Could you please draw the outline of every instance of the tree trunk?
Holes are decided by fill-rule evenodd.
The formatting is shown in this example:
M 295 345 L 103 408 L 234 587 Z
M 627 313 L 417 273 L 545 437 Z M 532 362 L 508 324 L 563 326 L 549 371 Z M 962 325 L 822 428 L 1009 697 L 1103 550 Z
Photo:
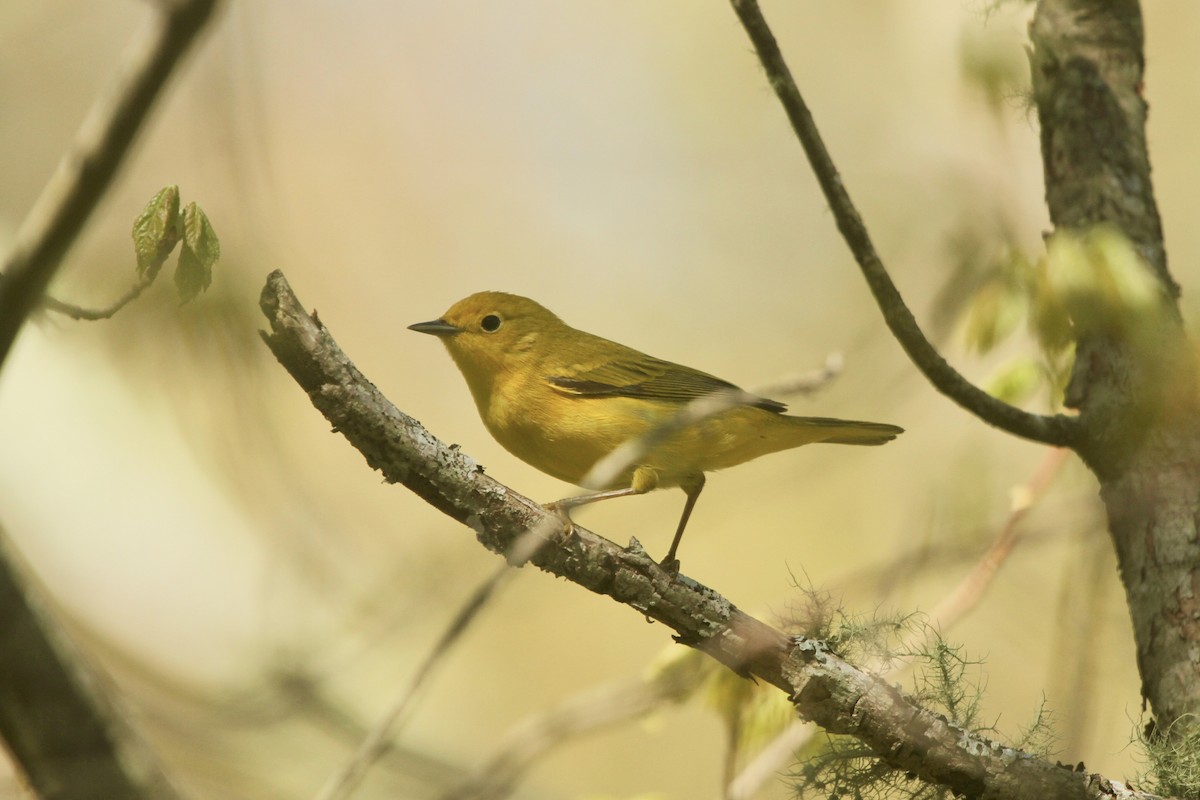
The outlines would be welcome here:
M 1067 406 L 1078 409 L 1083 430 L 1075 447 L 1099 479 L 1133 624 L 1144 701 L 1150 706 L 1160 733 L 1178 720 L 1200 712 L 1200 544 L 1196 533 L 1200 502 L 1200 409 L 1197 405 L 1195 365 L 1178 310 L 1179 288 L 1168 272 L 1160 222 L 1152 190 L 1145 135 L 1147 106 L 1141 94 L 1144 64 L 1142 20 L 1137 0 L 1042 0 L 1031 25 L 1033 90 L 1041 125 L 1047 203 L 1056 232 L 1086 234 L 1101 225 L 1120 233 L 1140 256 L 1160 296 L 1152 311 L 1140 310 L 1136 319 L 1083 324 L 1076 320 L 1076 359 L 1066 398 Z

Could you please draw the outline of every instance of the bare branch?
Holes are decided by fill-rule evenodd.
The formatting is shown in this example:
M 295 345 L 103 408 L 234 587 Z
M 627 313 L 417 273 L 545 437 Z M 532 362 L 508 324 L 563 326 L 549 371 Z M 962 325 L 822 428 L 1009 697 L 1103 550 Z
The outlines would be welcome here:
M 988 550 L 971 570 L 929 613 L 931 623 L 939 630 L 944 630 L 958 622 L 977 605 L 984 592 L 992 582 L 1018 542 L 1019 524 L 1037 501 L 1048 489 L 1060 473 L 1069 456 L 1069 451 L 1055 448 L 1047 451 L 1034 474 L 1028 482 L 1014 489 L 1012 507 L 1009 515 Z
M 143 291 L 151 285 L 158 274 L 148 272 L 141 277 L 117 300 L 107 306 L 95 309 L 90 309 L 61 301 L 48 295 L 43 296 L 43 306 L 49 310 L 56 312 L 77 320 L 93 321 L 111 318 L 124 307 L 141 295 Z
M 346 800 L 359 784 L 372 764 L 387 751 L 390 741 L 398 732 L 400 723 L 413 704 L 419 692 L 450 650 L 513 573 L 510 567 L 520 567 L 548 540 L 547 536 L 560 527 L 553 520 L 543 520 L 543 530 L 528 531 L 517 539 L 506 563 L 478 586 L 450 623 L 414 675 L 410 683 L 363 740 L 354 756 L 328 781 L 318 796 L 318 800 Z
M 739 673 L 787 691 L 799 714 L 832 732 L 856 736 L 887 764 L 963 795 L 996 798 L 1054 797 L 1059 798 L 1149 797 L 1102 778 L 1049 763 L 960 728 L 918 705 L 880 677 L 865 673 L 834 654 L 820 641 L 790 636 L 742 612 L 721 595 L 683 575 L 666 572 L 634 541 L 625 549 L 577 525 L 569 535 L 547 540 L 530 559 L 535 566 L 617 601 L 675 631 L 675 640 L 708 654 Z M 320 411 L 388 481 L 401 483 L 440 510 L 471 528 L 482 545 L 497 553 L 507 553 L 515 540 L 543 520 L 557 518 L 540 506 L 484 474 L 480 466 L 459 449 L 444 445 L 412 418 L 397 410 L 355 367 L 316 318 L 306 313 L 278 270 L 269 276 L 259 303 L 272 328 L 262 338 Z
M 465 780 L 441 796 L 441 800 L 501 800 L 512 794 L 518 782 L 535 763 L 552 749 L 573 741 L 580 735 L 643 717 L 677 698 L 693 685 L 680 687 L 678 675 L 660 676 L 650 680 L 638 679 L 586 691 L 547 711 L 529 716 L 506 735 L 497 751 Z
M 63 259 L 107 189 L 166 82 L 210 18 L 217 0 L 177 0 L 153 4 L 158 12 L 147 31 L 133 41 L 117 83 L 96 101 L 80 129 L 71 150 L 65 154 L 56 172 L 21 225 L 14 248 L 3 267 L 4 280 L 0 284 L 0 365 L 6 358 L 18 332 L 31 311 L 36 308 Z
M 0 736 L 33 790 L 42 798 L 70 798 L 74 800 L 109 800 L 114 797 L 135 800 L 173 800 L 178 797 L 146 745 L 127 724 L 125 714 L 104 678 L 75 647 L 50 610 L 52 604 L 32 579 L 0 529 Z
M 1073 418 L 1062 415 L 1047 416 L 1032 414 L 993 397 L 970 382 L 944 359 L 924 335 L 876 252 L 866 228 L 843 183 L 821 138 L 811 114 L 794 81 L 776 41 L 755 0 L 730 0 L 753 44 L 771 85 L 778 97 L 804 149 L 841 232 L 857 262 L 891 331 L 913 362 L 939 391 L 988 424 L 1022 437 L 1054 446 L 1070 446 L 1078 434 L 1078 424 Z

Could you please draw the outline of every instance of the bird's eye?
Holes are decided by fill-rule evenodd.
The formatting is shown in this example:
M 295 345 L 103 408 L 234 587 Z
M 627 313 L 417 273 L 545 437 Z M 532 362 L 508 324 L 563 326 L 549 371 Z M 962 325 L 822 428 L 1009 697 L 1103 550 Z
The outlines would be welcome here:
M 485 332 L 491 333 L 497 331 L 501 326 L 501 318 L 495 314 L 489 314 L 482 318 L 480 325 L 482 330 Z

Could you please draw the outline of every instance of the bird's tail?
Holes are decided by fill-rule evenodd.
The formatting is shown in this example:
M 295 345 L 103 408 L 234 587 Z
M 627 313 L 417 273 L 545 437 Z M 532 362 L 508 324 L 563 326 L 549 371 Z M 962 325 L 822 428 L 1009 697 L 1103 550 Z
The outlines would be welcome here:
M 855 445 L 882 445 L 896 438 L 905 429 L 889 424 L 816 417 L 788 417 L 812 429 L 814 443 L 819 442 Z

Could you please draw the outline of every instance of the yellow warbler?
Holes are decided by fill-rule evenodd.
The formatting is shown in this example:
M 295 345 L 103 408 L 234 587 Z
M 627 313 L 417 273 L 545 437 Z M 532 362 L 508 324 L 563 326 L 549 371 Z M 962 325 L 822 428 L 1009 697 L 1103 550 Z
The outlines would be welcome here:
M 545 473 L 580 486 L 595 464 L 626 442 L 644 437 L 651 444 L 605 485 L 587 487 L 605 490 L 552 503 L 547 506 L 565 516 L 572 506 L 679 485 L 688 497 L 663 567 L 677 570 L 676 551 L 689 517 L 705 482 L 705 472 L 730 467 L 769 453 L 818 442 L 880 446 L 904 431 L 895 425 L 814 417 L 786 416 L 783 403 L 748 395 L 738 404 L 659 437 L 689 402 L 718 393 L 741 391 L 733 384 L 692 368 L 654 358 L 633 349 L 571 327 L 537 302 L 502 292 L 478 292 L 454 304 L 441 318 L 409 326 L 412 330 L 439 336 L 464 376 L 487 430 L 510 452 Z

